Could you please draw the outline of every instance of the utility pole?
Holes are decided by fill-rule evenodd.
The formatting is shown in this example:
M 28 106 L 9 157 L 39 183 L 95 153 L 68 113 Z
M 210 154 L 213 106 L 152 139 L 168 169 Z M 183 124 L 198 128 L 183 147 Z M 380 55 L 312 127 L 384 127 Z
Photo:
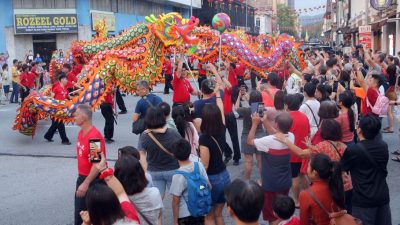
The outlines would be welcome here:
M 247 14 L 248 8 L 247 9 L 248 5 L 248 4 L 247 0 L 246 1 L 246 12 L 245 23 L 246 29 L 245 27 L 247 33 Z
M 193 7 L 192 6 L 193 0 L 191 0 L 190 9 L 190 18 L 193 14 Z

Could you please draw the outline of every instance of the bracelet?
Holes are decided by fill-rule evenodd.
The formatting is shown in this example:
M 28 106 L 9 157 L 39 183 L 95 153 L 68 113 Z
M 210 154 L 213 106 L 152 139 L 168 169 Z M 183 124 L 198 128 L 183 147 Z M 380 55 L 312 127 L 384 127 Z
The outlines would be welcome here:
M 101 180 L 105 180 L 103 179 L 109 176 L 113 176 L 114 171 L 113 170 L 112 168 L 108 168 L 102 172 L 101 173 L 99 177 Z

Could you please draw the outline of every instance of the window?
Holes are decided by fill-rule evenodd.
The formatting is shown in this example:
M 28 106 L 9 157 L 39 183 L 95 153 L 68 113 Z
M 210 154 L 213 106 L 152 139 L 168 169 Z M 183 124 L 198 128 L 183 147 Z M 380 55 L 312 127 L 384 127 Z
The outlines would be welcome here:
M 76 4 L 75 0 L 13 0 L 13 8 L 16 9 L 59 9 L 72 8 L 76 8 Z
M 259 27 L 260 27 L 260 18 L 258 16 L 256 19 L 256 26 Z

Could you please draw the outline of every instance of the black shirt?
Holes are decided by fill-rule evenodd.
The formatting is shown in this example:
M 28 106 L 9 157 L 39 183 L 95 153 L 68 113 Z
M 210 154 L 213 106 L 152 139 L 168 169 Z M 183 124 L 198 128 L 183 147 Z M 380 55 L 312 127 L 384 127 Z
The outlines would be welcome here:
M 365 140 L 356 145 L 351 146 L 345 151 L 341 161 L 344 170 L 350 171 L 353 185 L 353 192 L 352 203 L 354 206 L 366 208 L 374 207 L 378 207 L 389 203 L 389 189 L 386 181 L 387 173 L 387 165 L 389 156 L 387 143 L 382 140 L 377 138 L 373 140 Z M 375 161 L 377 166 L 370 160 L 364 151 L 369 151 L 371 156 Z M 364 150 L 359 145 L 364 146 Z
M 209 150 L 210 159 L 209 160 L 209 164 L 207 170 L 207 174 L 210 175 L 214 175 L 220 173 L 226 169 L 226 167 L 223 161 L 223 157 L 222 152 L 223 152 L 226 145 L 225 134 L 226 133 L 219 135 L 213 135 L 214 139 L 218 142 L 218 146 L 217 144 L 210 135 L 206 135 L 202 134 L 199 139 L 199 145 L 207 147 Z

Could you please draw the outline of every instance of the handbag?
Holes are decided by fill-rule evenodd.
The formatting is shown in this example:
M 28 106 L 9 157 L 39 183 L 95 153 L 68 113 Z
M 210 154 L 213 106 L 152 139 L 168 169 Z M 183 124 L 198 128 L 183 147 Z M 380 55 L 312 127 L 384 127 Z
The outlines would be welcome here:
M 146 128 L 146 126 L 144 118 L 142 118 L 138 119 L 139 120 L 133 122 L 132 125 L 132 133 L 137 134 L 137 135 L 142 133 Z M 145 102 L 146 100 L 150 106 L 150 107 L 154 107 L 152 103 L 146 98 L 144 98 Z
M 351 215 L 347 213 L 347 210 L 341 210 L 337 212 L 332 212 L 330 213 L 323 205 L 315 195 L 310 189 L 306 189 L 307 192 L 314 201 L 329 217 L 330 221 L 330 225 L 362 225 L 362 221 L 360 219 L 356 218 Z

